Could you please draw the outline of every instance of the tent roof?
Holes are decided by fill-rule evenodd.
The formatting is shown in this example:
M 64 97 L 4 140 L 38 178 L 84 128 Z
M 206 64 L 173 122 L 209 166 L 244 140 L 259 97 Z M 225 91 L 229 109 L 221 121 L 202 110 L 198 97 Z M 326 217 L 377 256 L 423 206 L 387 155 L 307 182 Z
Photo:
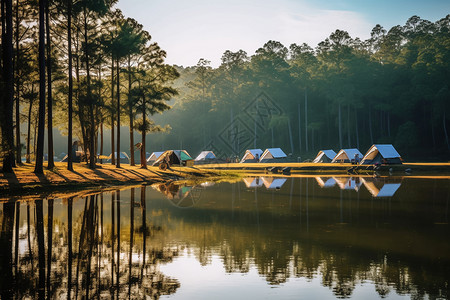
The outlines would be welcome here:
M 246 154 L 249 153 L 253 155 L 253 157 L 255 157 L 257 153 L 260 157 L 263 152 L 261 149 L 248 149 L 247 151 L 246 149 Z
M 278 189 L 282 187 L 283 185 L 287 180 L 286 178 L 282 178 L 266 177 L 262 177 L 262 181 L 263 181 L 266 188 L 269 189 Z
M 344 177 L 338 177 L 334 178 L 340 189 L 346 190 L 350 190 L 352 189 L 358 191 L 362 183 L 361 181 L 357 182 L 356 180 L 351 177 L 350 178 Z
M 156 161 L 164 152 L 165 151 L 160 151 L 158 152 L 154 152 L 147 158 L 147 162 L 153 161 L 154 160 Z
M 352 148 L 350 149 L 341 149 L 338 153 L 334 158 L 333 161 L 337 160 L 338 159 L 343 155 L 347 156 L 347 159 L 353 159 L 356 153 L 357 154 L 358 154 L 361 159 L 363 156 L 361 152 L 357 149 L 356 148 Z
M 275 158 L 283 158 L 288 156 L 283 152 L 281 148 L 267 148 L 262 155 L 261 159 L 262 159 L 269 153 Z
M 375 144 L 371 146 L 371 147 L 367 152 L 363 159 L 363 160 L 368 159 L 374 159 L 379 151 L 380 155 L 384 158 L 398 158 L 401 156 L 400 155 L 393 146 L 392 144 Z
M 122 159 L 126 158 L 129 159 L 129 157 L 126 152 L 120 152 L 120 158 Z M 112 152 L 108 157 L 108 159 L 111 159 L 112 157 Z M 117 158 L 118 157 L 117 152 L 113 152 L 115 153 L 115 157 Z
M 153 164 L 154 165 L 156 165 L 162 161 L 162 159 L 166 157 L 167 155 L 171 155 L 173 153 L 177 156 L 179 160 L 183 161 L 184 160 L 191 160 L 192 158 L 187 152 L 186 150 L 167 150 L 163 152 L 159 157 Z
M 315 163 L 320 161 L 323 155 L 325 155 L 327 157 L 331 160 L 336 156 L 336 152 L 333 150 L 320 150 L 317 155 L 315 159 L 312 161 L 315 162 Z
M 333 187 L 336 183 L 336 180 L 333 178 L 328 178 L 315 177 L 316 180 L 320 187 L 323 188 Z
M 251 187 L 261 187 L 263 184 L 263 180 L 261 178 L 257 177 L 245 177 L 247 178 L 243 178 L 244 184 L 245 182 L 246 187 L 250 188 Z
M 255 159 L 255 155 L 256 157 L 257 153 L 260 158 L 263 152 L 261 149 L 247 149 L 243 157 L 240 162 L 242 162 L 248 159 Z M 250 156 L 252 157 L 249 157 Z
M 399 183 L 392 183 L 388 184 L 385 184 L 380 190 L 377 196 L 375 197 L 392 197 L 396 191 L 397 191 L 401 184 Z
M 366 179 L 362 179 L 364 184 L 367 189 L 372 195 L 374 197 L 392 197 L 398 189 L 400 187 L 401 183 L 387 183 L 385 184 L 380 188 L 377 187 L 374 182 Z
M 201 160 L 210 159 L 214 159 L 216 158 L 215 154 L 211 151 L 202 151 L 195 159 L 196 161 Z

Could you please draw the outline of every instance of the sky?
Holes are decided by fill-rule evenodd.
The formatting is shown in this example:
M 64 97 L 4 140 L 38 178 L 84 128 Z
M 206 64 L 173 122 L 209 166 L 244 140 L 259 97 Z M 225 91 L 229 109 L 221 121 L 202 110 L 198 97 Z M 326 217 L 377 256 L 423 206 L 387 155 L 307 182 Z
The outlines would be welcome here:
M 127 17 L 135 18 L 151 34 L 153 42 L 157 42 L 167 53 L 166 63 L 188 67 L 196 65 L 200 57 L 211 61 L 211 66 L 216 67 L 221 64 L 221 56 L 226 50 L 237 51 L 241 49 L 252 55 L 269 40 L 279 41 L 287 47 L 293 43 L 301 44 L 306 43 L 314 48 L 337 29 L 345 30 L 354 38 L 358 37 L 362 40 L 369 38 L 371 30 L 378 23 L 388 30 L 395 25 L 404 25 L 409 17 L 417 15 L 424 19 L 434 22 L 450 14 L 450 0 L 290 0 L 126 0 L 120 0 L 116 6 Z

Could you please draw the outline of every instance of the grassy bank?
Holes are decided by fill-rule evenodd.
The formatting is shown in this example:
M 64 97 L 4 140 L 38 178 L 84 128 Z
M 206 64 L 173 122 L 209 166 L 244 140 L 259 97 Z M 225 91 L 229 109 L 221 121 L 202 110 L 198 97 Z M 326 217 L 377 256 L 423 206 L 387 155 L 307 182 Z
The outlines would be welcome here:
M 97 165 L 96 169 L 89 169 L 86 164 L 74 163 L 74 171 L 68 171 L 65 163 L 57 162 L 55 168 L 50 170 L 44 169 L 44 174 L 38 175 L 33 173 L 34 168 L 34 164 L 24 164 L 14 169 L 14 173 L 0 173 L 0 192 L 2 196 L 21 194 L 44 193 L 50 193 L 60 191 L 73 191 L 90 188 L 106 188 L 114 186 L 145 184 L 150 184 L 174 180 L 199 180 L 204 178 L 209 180 L 236 176 L 230 172 L 219 170 L 210 170 L 194 168 L 180 167 L 174 167 L 169 170 L 162 171 L 155 167 L 148 167 L 148 169 L 142 169 L 138 166 L 131 166 L 127 164 L 123 164 L 121 168 L 117 168 L 109 164 Z

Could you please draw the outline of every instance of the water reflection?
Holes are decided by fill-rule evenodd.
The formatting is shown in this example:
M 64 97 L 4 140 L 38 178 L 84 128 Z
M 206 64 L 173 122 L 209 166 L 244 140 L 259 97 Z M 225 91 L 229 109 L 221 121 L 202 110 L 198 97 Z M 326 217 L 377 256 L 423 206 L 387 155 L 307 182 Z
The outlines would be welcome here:
M 169 278 L 160 273 L 158 267 L 161 262 L 169 262 L 179 251 L 163 247 L 147 247 L 147 239 L 159 235 L 161 230 L 158 226 L 147 226 L 145 187 L 141 187 L 140 200 L 135 197 L 135 189 L 126 192 L 128 201 L 121 201 L 121 191 L 104 194 L 97 194 L 82 198 L 36 200 L 32 202 L 3 203 L 1 213 L 2 223 L 0 240 L 2 249 L 0 267 L 1 299 L 40 298 L 69 299 L 78 298 L 142 298 L 147 295 L 157 299 L 161 295 L 174 293 L 179 286 L 179 281 Z M 23 207 L 27 209 L 27 215 L 20 214 Z M 127 210 L 126 216 L 121 216 L 121 212 Z M 106 204 L 108 195 L 111 201 Z
M 177 182 L 88 195 L 90 196 L 2 203 L 0 213 L 1 224 L 0 239 L 0 286 L 2 299 L 27 298 L 145 298 L 157 299 L 164 295 L 176 294 L 184 283 L 159 271 L 162 264 L 171 264 L 177 256 L 192 255 L 203 266 L 211 265 L 214 256 L 220 256 L 225 272 L 249 274 L 253 269 L 271 286 L 283 287 L 293 278 L 319 279 L 321 286 L 329 290 L 330 296 L 341 298 L 352 297 L 359 286 L 373 285 L 371 292 L 379 297 L 388 297 L 393 294 L 407 295 L 413 298 L 447 298 L 450 274 L 450 254 L 448 217 L 450 190 L 447 180 L 410 180 L 362 177 L 344 177 L 274 178 L 265 176 L 244 178 L 243 183 L 227 183 L 188 185 Z M 226 286 L 227 277 L 211 274 L 211 278 L 219 278 L 216 286 Z M 198 282 L 197 290 L 202 290 L 203 282 Z M 243 280 L 240 284 L 252 286 Z
M 340 190 L 353 190 L 358 192 L 363 184 L 373 197 L 392 197 L 399 188 L 400 188 L 402 179 L 400 178 L 388 178 L 366 177 L 357 176 L 357 177 L 348 176 L 344 177 L 320 177 L 316 176 L 315 179 L 319 187 L 324 188 L 332 188 L 337 185 Z M 256 187 L 262 187 L 263 185 L 268 189 L 281 189 L 287 180 L 287 178 L 265 177 L 247 177 L 242 179 L 247 188 Z

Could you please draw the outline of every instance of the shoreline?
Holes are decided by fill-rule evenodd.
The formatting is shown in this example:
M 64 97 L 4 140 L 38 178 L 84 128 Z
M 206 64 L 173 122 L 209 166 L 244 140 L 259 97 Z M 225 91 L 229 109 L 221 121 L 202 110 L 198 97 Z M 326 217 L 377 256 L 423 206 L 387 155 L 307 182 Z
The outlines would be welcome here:
M 49 196 L 74 193 L 81 194 L 88 192 L 122 188 L 128 186 L 148 185 L 173 181 L 198 181 L 202 180 L 215 181 L 252 175 L 281 176 L 293 176 L 310 175 L 324 176 L 336 174 L 359 176 L 361 175 L 404 176 L 412 177 L 426 175 L 438 175 L 445 178 L 450 176 L 450 163 L 405 163 L 401 165 L 384 165 L 375 171 L 358 170 L 354 173 L 349 173 L 349 169 L 356 166 L 351 164 L 311 163 L 264 163 L 242 164 L 238 163 L 222 164 L 211 164 L 195 165 L 191 167 L 176 167 L 163 171 L 156 167 L 150 166 L 146 169 L 123 163 L 120 169 L 110 164 L 98 164 L 96 169 L 89 169 L 86 163 L 73 163 L 74 171 L 67 171 L 67 163 L 55 162 L 55 168 L 49 170 L 44 168 L 44 174 L 39 175 L 33 174 L 34 164 L 24 164 L 15 168 L 13 173 L 0 173 L 0 201 L 11 200 L 19 196 L 27 196 L 40 195 Z M 289 168 L 289 173 L 283 174 L 283 168 Z
M 54 168 L 50 170 L 44 168 L 44 174 L 37 175 L 33 173 L 34 168 L 34 164 L 24 164 L 15 168 L 13 173 L 0 173 L 0 198 L 10 197 L 18 195 L 49 194 L 57 192 L 68 192 L 89 189 L 109 189 L 115 187 L 149 184 L 161 182 L 184 180 L 198 180 L 203 178 L 216 179 L 234 175 L 226 171 L 210 170 L 182 167 L 173 167 L 169 170 L 163 171 L 156 167 L 151 166 L 146 169 L 141 169 L 140 166 L 131 166 L 125 163 L 119 168 L 109 164 L 98 164 L 96 169 L 89 169 L 85 163 L 73 163 L 74 172 L 67 170 L 66 163 L 56 162 Z

